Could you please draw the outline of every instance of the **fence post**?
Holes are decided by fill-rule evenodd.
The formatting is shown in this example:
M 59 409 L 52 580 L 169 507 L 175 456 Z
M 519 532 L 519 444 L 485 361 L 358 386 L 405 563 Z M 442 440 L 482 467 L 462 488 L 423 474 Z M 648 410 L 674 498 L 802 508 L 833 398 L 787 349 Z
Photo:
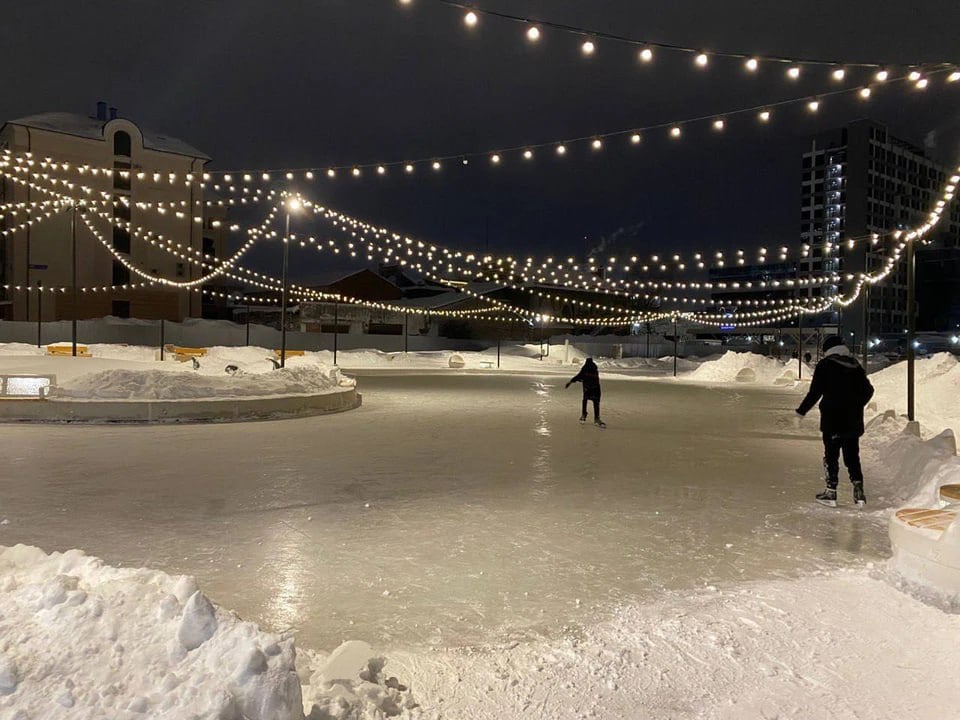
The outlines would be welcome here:
M 164 362 L 165 331 L 165 322 L 163 318 L 161 318 L 160 323 L 160 360 Z
M 37 282 L 38 298 L 38 308 L 37 331 L 37 345 L 38 349 L 42 347 L 42 281 L 38 280 Z

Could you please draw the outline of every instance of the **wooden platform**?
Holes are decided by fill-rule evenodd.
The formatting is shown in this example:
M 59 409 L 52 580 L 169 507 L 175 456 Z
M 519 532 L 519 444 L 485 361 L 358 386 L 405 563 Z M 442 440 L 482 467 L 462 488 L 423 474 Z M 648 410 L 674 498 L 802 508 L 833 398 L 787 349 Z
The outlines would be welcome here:
M 942 533 L 957 517 L 957 511 L 951 510 L 915 508 L 904 508 L 896 512 L 896 519 L 910 526 Z
M 960 484 L 948 484 L 940 487 L 939 496 L 941 501 L 949 504 L 960 503 Z
M 187 347 L 177 346 L 167 343 L 164 347 L 164 351 L 174 356 L 177 361 L 185 362 L 193 358 L 205 357 L 208 353 L 207 348 Z
M 294 350 L 288 349 L 284 352 L 287 358 L 294 357 L 301 357 L 305 355 L 305 350 Z M 282 353 L 280 349 L 275 349 L 274 354 L 277 359 L 280 359 Z

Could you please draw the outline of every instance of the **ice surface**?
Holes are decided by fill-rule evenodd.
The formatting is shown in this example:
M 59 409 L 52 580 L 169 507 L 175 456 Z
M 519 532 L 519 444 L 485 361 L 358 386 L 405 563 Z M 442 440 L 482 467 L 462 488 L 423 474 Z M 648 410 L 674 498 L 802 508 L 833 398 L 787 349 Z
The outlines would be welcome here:
M 448 375 L 360 378 L 365 406 L 345 416 L 213 427 L 5 427 L 7 447 L 2 542 L 24 542 L 50 549 L 78 547 L 116 563 L 197 576 L 205 593 L 272 631 L 294 630 L 304 647 L 327 648 L 358 638 L 386 650 L 399 646 L 455 646 L 555 632 L 564 625 L 603 617 L 613 604 L 662 592 L 778 577 L 887 556 L 884 518 L 866 514 L 827 513 L 809 503 L 820 484 L 820 445 L 813 420 L 798 432 L 792 421 L 800 391 L 604 379 L 605 433 L 578 423 L 580 393 L 556 377 Z

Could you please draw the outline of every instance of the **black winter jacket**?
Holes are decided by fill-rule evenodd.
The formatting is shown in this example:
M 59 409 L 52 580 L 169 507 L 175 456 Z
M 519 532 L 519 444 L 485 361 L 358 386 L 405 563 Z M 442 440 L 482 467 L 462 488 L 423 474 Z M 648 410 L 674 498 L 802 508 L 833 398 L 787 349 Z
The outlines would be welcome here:
M 824 435 L 834 437 L 859 437 L 864 433 L 863 410 L 873 395 L 874 389 L 867 378 L 865 371 L 845 346 L 836 351 L 829 352 L 816 366 L 809 392 L 796 411 L 805 416 L 819 400 L 821 417 L 820 429 Z
M 598 369 L 594 361 L 588 359 L 575 377 L 570 380 L 570 383 L 582 382 L 583 386 L 583 393 L 586 398 L 601 398 L 601 389 Z

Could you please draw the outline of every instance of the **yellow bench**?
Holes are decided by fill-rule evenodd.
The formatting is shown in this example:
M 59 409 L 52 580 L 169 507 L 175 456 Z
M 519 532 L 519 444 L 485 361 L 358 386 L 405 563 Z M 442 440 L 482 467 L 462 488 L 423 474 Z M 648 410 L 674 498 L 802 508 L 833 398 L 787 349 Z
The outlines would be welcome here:
M 895 517 L 901 522 L 913 527 L 942 533 L 957 518 L 957 512 L 949 510 L 938 509 L 906 508 L 897 511 Z
M 50 356 L 73 356 L 72 345 L 47 345 L 47 354 Z M 87 346 L 77 345 L 77 357 L 92 357 Z
M 177 361 L 185 362 L 193 358 L 198 358 L 206 356 L 209 351 L 205 348 L 184 347 L 168 344 L 163 347 L 165 352 L 173 355 Z
M 301 357 L 305 356 L 305 350 L 294 350 L 288 349 L 284 352 L 287 358 L 294 357 Z M 282 353 L 280 349 L 275 349 L 274 354 L 277 359 L 280 359 Z
M 947 484 L 940 487 L 939 492 L 939 498 L 941 502 L 948 504 L 960 504 L 960 484 Z

